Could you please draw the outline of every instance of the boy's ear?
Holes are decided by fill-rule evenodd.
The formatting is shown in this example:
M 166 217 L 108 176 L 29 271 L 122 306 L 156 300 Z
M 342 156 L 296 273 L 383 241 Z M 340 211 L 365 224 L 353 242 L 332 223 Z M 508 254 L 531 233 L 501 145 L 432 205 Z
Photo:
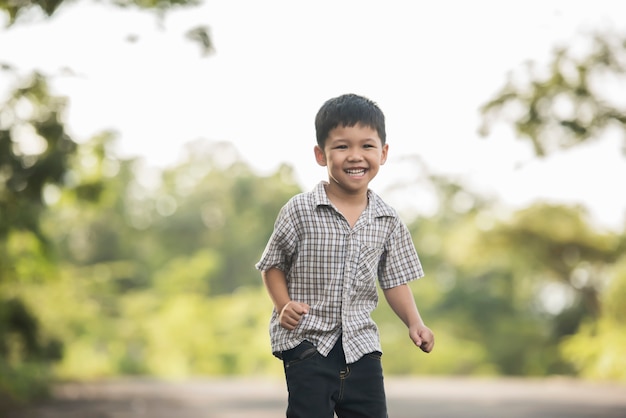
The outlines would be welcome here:
M 317 163 L 321 166 L 326 166 L 327 164 L 326 157 L 324 151 L 317 144 L 314 148 L 314 152 Z
M 384 165 L 387 159 L 388 152 L 388 148 L 389 148 L 388 144 L 386 144 L 382 147 L 382 151 L 380 165 Z

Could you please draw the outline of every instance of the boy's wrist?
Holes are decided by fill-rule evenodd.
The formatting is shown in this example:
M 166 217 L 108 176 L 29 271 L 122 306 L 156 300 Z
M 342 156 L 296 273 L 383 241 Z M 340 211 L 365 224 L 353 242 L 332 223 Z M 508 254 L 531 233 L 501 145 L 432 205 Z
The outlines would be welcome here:
M 277 306 L 276 307 L 278 313 L 281 314 L 286 307 L 292 300 L 290 299 L 282 303 Z
M 426 326 L 424 322 L 421 318 L 416 318 L 409 321 L 408 326 L 410 328 L 419 328 L 424 327 Z

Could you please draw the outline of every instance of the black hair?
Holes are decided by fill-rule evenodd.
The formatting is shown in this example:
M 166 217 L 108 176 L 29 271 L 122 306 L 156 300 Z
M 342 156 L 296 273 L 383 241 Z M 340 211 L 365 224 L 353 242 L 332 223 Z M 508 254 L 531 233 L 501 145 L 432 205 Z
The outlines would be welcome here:
M 376 130 L 383 145 L 386 143 L 385 120 L 383 113 L 376 103 L 365 97 L 354 94 L 345 94 L 326 101 L 319 110 L 315 119 L 315 126 L 318 147 L 324 148 L 326 140 L 331 130 L 339 126 L 351 127 L 360 124 Z

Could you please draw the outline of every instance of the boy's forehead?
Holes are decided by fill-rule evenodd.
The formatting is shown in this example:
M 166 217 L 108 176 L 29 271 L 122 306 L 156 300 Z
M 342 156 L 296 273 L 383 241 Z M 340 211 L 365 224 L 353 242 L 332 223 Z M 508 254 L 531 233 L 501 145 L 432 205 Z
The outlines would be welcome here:
M 339 123 L 330 130 L 331 131 L 339 129 L 347 129 L 351 128 L 360 129 L 366 130 L 364 129 L 369 129 L 375 132 L 377 132 L 377 128 L 373 125 L 367 123 L 361 122 L 357 122 L 352 124 L 344 123 Z
M 354 136 L 360 137 L 360 139 L 370 139 L 377 140 L 382 142 L 378 132 L 376 128 L 367 124 L 357 123 L 353 125 L 341 124 L 336 126 L 330 130 L 328 135 L 328 139 L 342 139 L 345 135 L 346 139 L 350 138 Z

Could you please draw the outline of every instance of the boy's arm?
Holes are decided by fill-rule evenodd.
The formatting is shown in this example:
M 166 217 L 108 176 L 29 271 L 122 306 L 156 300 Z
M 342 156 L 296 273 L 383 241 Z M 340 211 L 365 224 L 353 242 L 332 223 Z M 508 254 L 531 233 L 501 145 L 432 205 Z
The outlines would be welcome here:
M 409 335 L 413 342 L 425 352 L 429 352 L 433 349 L 434 343 L 434 336 L 432 332 L 424 323 L 417 308 L 410 288 L 406 283 L 399 286 L 383 290 L 386 299 L 393 310 L 396 314 L 405 324 L 409 330 Z
M 284 328 L 290 330 L 295 329 L 303 315 L 309 312 L 309 305 L 300 302 L 292 301 L 289 295 L 285 273 L 277 268 L 272 268 L 262 272 L 262 276 L 265 286 L 274 305 L 276 310 L 279 314 L 280 325 Z

